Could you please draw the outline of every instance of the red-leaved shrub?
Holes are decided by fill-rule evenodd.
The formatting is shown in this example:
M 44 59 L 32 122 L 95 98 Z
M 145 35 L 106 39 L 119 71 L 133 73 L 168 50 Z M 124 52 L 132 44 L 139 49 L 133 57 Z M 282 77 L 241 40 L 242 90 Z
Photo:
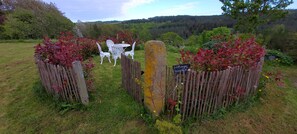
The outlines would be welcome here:
M 72 62 L 77 60 L 78 61 L 82 61 L 83 59 L 82 54 L 81 56 L 82 47 L 79 45 L 78 45 L 71 41 L 60 40 L 56 42 L 52 42 L 49 38 L 44 38 L 43 43 L 43 45 L 39 44 L 35 46 L 35 56 L 40 60 L 56 65 L 61 65 L 66 67 L 70 67 L 72 66 Z
M 91 39 L 85 38 L 78 38 L 77 42 L 82 48 L 81 47 L 82 55 L 83 59 L 87 59 L 88 58 L 93 56 L 91 55 L 94 55 L 98 53 L 98 48 L 96 44 L 96 41 Z
M 91 58 L 91 52 L 96 51 L 94 50 L 98 48 L 97 47 L 94 40 L 83 38 L 78 38 L 74 36 L 71 33 L 68 32 L 64 33 L 60 33 L 62 34 L 58 37 L 58 41 L 54 42 L 49 39 L 50 38 L 45 37 L 42 44 L 39 44 L 35 46 L 35 57 L 42 61 L 56 65 L 60 65 L 65 67 L 67 68 L 71 68 L 74 61 L 81 61 L 84 71 L 84 75 L 87 83 L 88 89 L 91 89 L 93 81 L 93 77 L 91 74 L 92 69 L 94 66 L 93 62 Z
M 180 61 L 183 63 L 191 64 L 191 68 L 195 70 L 212 71 L 222 70 L 226 69 L 230 67 L 239 66 L 243 66 L 248 68 L 253 66 L 256 65 L 265 54 L 265 49 L 258 44 L 255 40 L 256 39 L 252 38 L 246 40 L 242 40 L 239 38 L 225 42 L 221 42 L 215 45 L 213 49 L 201 49 L 195 54 L 193 54 L 187 51 L 180 51 L 181 55 L 181 57 Z

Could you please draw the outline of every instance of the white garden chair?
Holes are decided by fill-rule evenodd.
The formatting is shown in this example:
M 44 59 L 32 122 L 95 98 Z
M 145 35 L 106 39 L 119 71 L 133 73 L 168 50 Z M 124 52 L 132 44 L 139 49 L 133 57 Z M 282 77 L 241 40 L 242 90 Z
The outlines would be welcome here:
M 128 51 L 124 53 L 127 57 L 129 54 L 132 58 L 133 60 L 134 58 L 134 50 L 136 42 L 134 42 L 132 46 L 132 50 L 130 51 Z
M 110 53 L 108 52 L 103 52 L 101 48 L 99 43 L 96 42 L 100 55 L 101 59 L 101 65 L 103 62 L 103 58 L 106 57 L 107 57 L 110 63 L 111 63 L 110 57 Z
M 106 44 L 109 50 L 107 51 L 112 52 L 112 47 L 114 44 L 115 43 L 111 40 L 106 40 Z

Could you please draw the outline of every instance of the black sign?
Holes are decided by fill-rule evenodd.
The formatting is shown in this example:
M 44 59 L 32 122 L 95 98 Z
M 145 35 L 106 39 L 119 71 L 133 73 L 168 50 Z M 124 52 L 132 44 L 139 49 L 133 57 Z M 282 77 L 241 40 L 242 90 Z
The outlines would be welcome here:
M 180 64 L 178 65 L 174 65 L 173 68 L 174 73 L 177 74 L 182 72 L 186 73 L 190 67 L 190 64 Z

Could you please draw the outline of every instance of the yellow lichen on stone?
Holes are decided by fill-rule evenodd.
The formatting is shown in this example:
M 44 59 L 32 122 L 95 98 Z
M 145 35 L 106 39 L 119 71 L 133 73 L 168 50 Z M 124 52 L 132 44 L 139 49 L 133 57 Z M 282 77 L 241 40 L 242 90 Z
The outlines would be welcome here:
M 164 105 L 165 85 L 165 77 L 166 57 L 166 50 L 165 45 L 163 42 L 159 41 L 148 41 L 145 45 L 145 78 L 144 83 L 145 81 L 144 92 L 144 102 L 146 106 L 150 109 L 150 111 L 156 115 L 159 115 L 162 110 Z

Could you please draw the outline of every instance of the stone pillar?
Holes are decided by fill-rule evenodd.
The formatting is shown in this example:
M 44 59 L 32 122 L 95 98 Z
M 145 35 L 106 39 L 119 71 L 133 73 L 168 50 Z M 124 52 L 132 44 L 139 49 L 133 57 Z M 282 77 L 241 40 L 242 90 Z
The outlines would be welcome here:
M 145 82 L 144 91 L 144 102 L 147 108 L 152 112 L 154 116 L 158 116 L 161 112 L 163 110 L 165 99 L 165 81 L 166 73 L 165 75 L 166 69 L 166 50 L 164 42 L 152 40 L 145 43 L 145 63 L 144 84 Z

